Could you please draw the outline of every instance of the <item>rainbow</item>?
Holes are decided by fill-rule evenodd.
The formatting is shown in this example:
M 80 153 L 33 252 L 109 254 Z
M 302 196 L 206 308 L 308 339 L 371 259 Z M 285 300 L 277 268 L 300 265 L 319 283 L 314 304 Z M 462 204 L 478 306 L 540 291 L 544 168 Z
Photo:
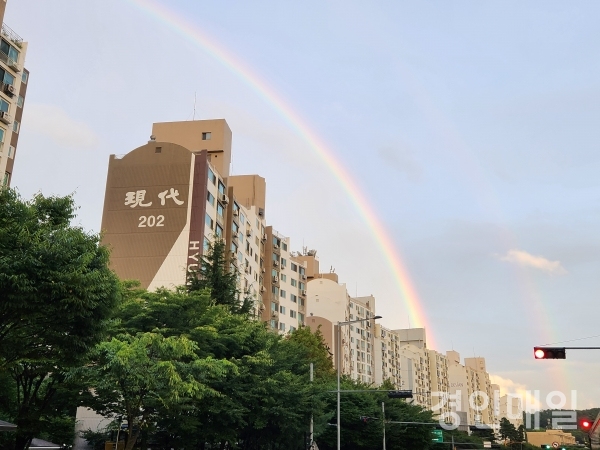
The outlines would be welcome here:
M 427 327 L 428 322 L 420 300 L 408 272 L 399 255 L 394 250 L 396 246 L 391 236 L 350 174 L 336 155 L 311 129 L 309 125 L 293 110 L 282 97 L 269 86 L 249 67 L 236 56 L 213 40 L 197 27 L 179 15 L 153 0 L 129 0 L 143 11 L 168 26 L 177 33 L 200 47 L 222 64 L 268 102 L 309 145 L 325 164 L 348 195 L 360 215 L 370 230 L 381 252 L 388 264 L 406 306 L 413 327 Z M 431 348 L 435 348 L 434 339 L 429 326 L 428 340 Z

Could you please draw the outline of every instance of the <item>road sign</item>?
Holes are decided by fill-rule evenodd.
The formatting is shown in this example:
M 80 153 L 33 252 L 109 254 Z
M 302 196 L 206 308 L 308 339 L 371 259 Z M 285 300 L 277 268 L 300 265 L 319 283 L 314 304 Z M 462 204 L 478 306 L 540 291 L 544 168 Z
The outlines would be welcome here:
M 441 443 L 443 443 L 443 430 L 432 430 L 432 442 Z
M 559 443 L 555 441 L 555 442 L 552 443 L 552 447 L 557 449 L 557 447 L 558 449 L 560 444 Z

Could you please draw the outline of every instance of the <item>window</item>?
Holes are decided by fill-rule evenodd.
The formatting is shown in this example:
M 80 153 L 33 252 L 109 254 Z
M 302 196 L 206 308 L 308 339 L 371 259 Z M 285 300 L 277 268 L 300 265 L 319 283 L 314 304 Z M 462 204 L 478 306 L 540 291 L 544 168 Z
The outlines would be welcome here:
M 15 147 L 11 146 L 9 146 L 8 155 L 8 157 L 13 158 L 14 156 L 15 151 Z
M 15 77 L 2 69 L 0 69 L 0 72 L 2 80 L 5 84 L 9 84 L 14 86 Z
M 305 268 L 303 267 L 299 267 L 299 272 L 301 275 L 305 275 Z
M 297 302 L 297 296 L 293 294 L 290 295 L 290 300 L 295 303 Z
M 19 52 L 13 46 L 9 44 L 6 40 L 2 39 L 0 45 L 0 51 L 6 55 L 11 59 L 16 62 L 18 62 L 19 58 Z
M 285 324 L 283 323 L 278 324 L 280 325 L 280 331 L 285 332 Z
M 210 167 L 208 169 L 208 179 L 213 183 L 211 184 L 216 185 L 216 180 L 217 182 L 216 176 Z
M 211 138 L 211 132 L 202 132 L 202 140 L 210 140 Z
M 280 297 L 285 298 L 286 298 L 286 291 L 284 290 L 280 290 Z
M 272 256 L 272 260 L 275 261 L 279 261 L 279 256 L 277 254 L 273 253 Z
M 282 282 L 286 282 L 287 280 L 287 275 L 285 274 L 281 274 L 281 280 Z
M 25 71 L 23 71 L 22 76 L 22 82 L 23 84 L 27 84 L 28 80 L 28 77 L 29 73 Z
M 299 285 L 299 289 L 302 291 L 306 289 L 305 284 L 306 283 L 300 282 Z
M 295 263 L 291 263 L 291 270 L 295 272 L 297 272 L 298 267 Z
M 287 263 L 286 259 L 282 258 L 281 259 L 281 265 L 282 267 L 286 267 Z
M 23 97 L 19 95 L 17 101 L 17 103 L 18 107 L 23 108 L 24 103 L 24 99 Z
M 304 314 L 300 313 L 298 313 L 298 316 L 299 322 L 303 323 L 304 321 Z
M 217 203 L 217 214 L 223 218 L 224 214 L 224 210 L 223 206 L 219 203 Z
M 244 214 L 240 213 L 239 218 L 240 218 L 240 222 L 243 226 L 245 223 L 245 218 Z
M 278 323 L 274 320 L 271 320 L 270 323 L 270 325 L 272 328 L 276 328 L 277 324 Z
M 208 238 L 206 237 L 204 237 L 203 248 L 204 253 L 208 252 L 208 251 L 210 247 L 210 242 Z
M 291 279 L 291 284 L 293 287 L 297 287 L 297 280 L 293 279 Z
M 239 214 L 240 207 L 239 206 L 235 201 L 233 204 L 233 211 L 238 214 Z
M 239 228 L 237 224 L 238 223 L 233 222 L 232 225 L 233 234 L 238 234 L 239 230 Z
M 285 251 L 287 251 L 288 248 L 286 243 L 284 241 L 282 244 L 282 249 Z
M 353 309 L 353 303 L 350 302 L 349 304 L 349 308 L 352 309 Z
M 293 310 L 290 309 L 290 317 L 293 318 L 297 318 L 297 312 Z
M 219 193 L 225 195 L 225 186 L 220 180 L 218 184 L 218 189 Z
M 285 306 L 280 305 L 279 310 L 280 308 L 280 314 L 284 314 L 286 313 L 286 309 Z
M 279 294 L 279 288 L 276 286 L 272 286 L 272 293 L 274 296 L 278 296 Z
M 278 272 L 274 269 L 272 269 L 272 277 L 274 277 L 278 276 Z
M 289 328 L 290 333 L 294 332 L 296 329 L 295 327 L 291 326 L 290 325 L 290 330 Z
M 0 111 L 7 112 L 8 114 L 10 106 L 9 103 L 4 100 L 5 99 L 0 98 Z
M 212 230 L 214 225 L 214 224 L 213 220 L 208 213 L 206 213 L 205 218 L 205 224 L 208 228 Z
M 303 307 L 305 303 L 304 299 L 302 298 L 300 298 L 299 304 Z
M 215 233 L 218 238 L 222 238 L 223 236 L 223 228 L 221 226 L 217 224 L 216 227 Z
M 6 172 L 5 172 L 2 183 L 4 186 L 8 185 L 9 180 L 10 176 L 10 173 Z
M 5 130 L 1 128 L 0 129 L 0 143 L 2 143 L 4 142 L 4 138 Z M 7 156 L 10 156 L 10 149 L 14 148 L 11 146 L 9 149 L 9 155 Z
M 209 191 L 207 194 L 207 202 L 213 206 L 214 206 L 215 198 Z
M 236 245 L 237 244 L 232 243 L 230 248 L 232 253 L 235 255 L 236 254 L 237 254 L 238 249 Z

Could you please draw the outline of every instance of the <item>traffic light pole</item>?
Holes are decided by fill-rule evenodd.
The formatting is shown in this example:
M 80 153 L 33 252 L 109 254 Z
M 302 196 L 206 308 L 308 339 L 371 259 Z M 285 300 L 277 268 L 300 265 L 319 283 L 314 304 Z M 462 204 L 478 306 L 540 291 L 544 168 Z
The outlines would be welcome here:
M 385 433 L 386 429 L 385 424 L 385 404 L 386 403 L 382 402 L 382 417 L 383 435 L 383 450 L 386 450 L 386 438 Z

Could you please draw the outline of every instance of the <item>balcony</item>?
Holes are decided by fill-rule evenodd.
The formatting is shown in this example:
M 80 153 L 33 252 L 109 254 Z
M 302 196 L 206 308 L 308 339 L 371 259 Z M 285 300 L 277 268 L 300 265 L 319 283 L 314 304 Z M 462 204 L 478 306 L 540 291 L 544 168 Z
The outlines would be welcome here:
M 23 39 L 9 27 L 5 24 L 3 22 L 1 29 L 1 34 L 9 40 L 13 42 L 17 47 L 22 48 L 23 43 Z

